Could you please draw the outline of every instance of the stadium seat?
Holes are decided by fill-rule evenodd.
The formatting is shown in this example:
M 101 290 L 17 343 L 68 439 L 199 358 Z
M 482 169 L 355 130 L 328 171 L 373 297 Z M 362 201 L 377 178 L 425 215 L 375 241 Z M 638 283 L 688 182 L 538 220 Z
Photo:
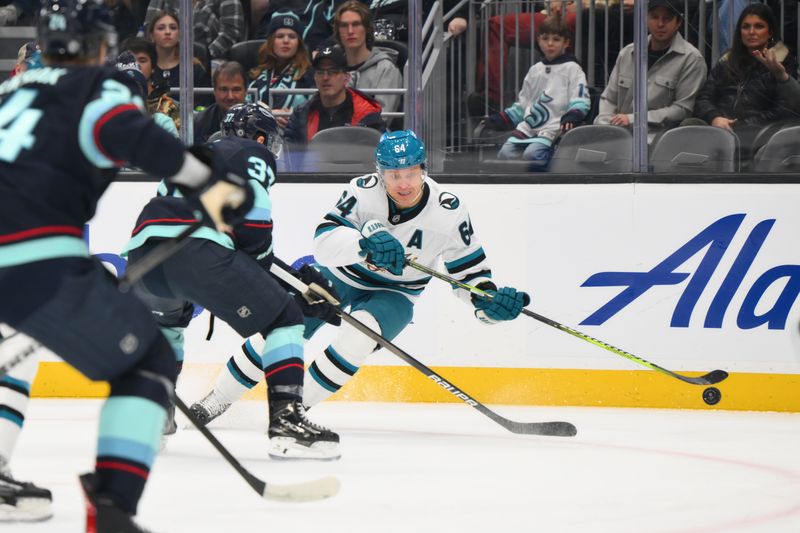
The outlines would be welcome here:
M 404 69 L 408 56 L 407 46 L 403 42 L 391 40 L 380 40 L 376 39 L 373 44 L 373 48 L 375 46 L 392 50 L 398 53 L 395 63 L 401 73 L 404 73 Z
M 610 125 L 587 125 L 577 127 L 564 133 L 561 137 L 550 163 L 549 171 L 555 173 L 568 173 L 572 174 L 591 173 L 620 173 L 632 171 L 632 134 L 629 129 Z
M 249 71 L 251 69 L 258 66 L 258 49 L 264 44 L 265 40 L 249 40 L 234 44 L 229 51 L 229 59 L 238 62 L 244 66 L 245 70 Z
M 321 170 L 333 172 L 358 172 L 365 173 L 375 171 L 375 149 L 381 136 L 380 132 L 372 128 L 348 126 L 341 126 L 318 131 L 311 140 L 305 155 L 306 167 L 313 166 Z
M 756 172 L 768 173 L 777 172 L 800 172 L 800 125 L 782 129 L 774 134 L 754 156 L 752 170 Z
M 655 173 L 675 173 L 680 174 L 710 172 L 733 172 L 739 170 L 738 139 L 735 134 L 725 129 L 709 126 L 694 125 L 680 127 L 668 130 L 661 134 L 654 143 L 650 157 L 650 162 Z

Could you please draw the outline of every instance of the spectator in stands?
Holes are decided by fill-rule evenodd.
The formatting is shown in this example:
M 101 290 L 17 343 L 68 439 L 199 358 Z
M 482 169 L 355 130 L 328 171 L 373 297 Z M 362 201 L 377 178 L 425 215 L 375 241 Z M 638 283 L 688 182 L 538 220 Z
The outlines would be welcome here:
M 250 77 L 254 80 L 249 87 L 257 90 L 257 99 L 271 106 L 280 127 L 284 129 L 289 119 L 288 115 L 280 116 L 280 112 L 291 113 L 294 108 L 306 102 L 311 95 L 280 95 L 270 94 L 270 89 L 315 88 L 309 53 L 302 39 L 303 27 L 298 17 L 292 13 L 276 13 L 271 20 L 266 41 L 259 49 L 258 54 L 259 65 L 250 71 Z
M 267 36 L 272 18 L 276 13 L 295 13 L 303 24 L 303 32 L 301 37 L 309 50 L 315 50 L 321 47 L 333 35 L 331 21 L 337 7 L 346 0 L 269 0 L 269 6 L 260 21 L 256 33 L 256 38 L 261 39 Z M 369 3 L 367 0 L 363 3 Z
M 539 12 L 527 12 L 493 16 L 489 18 L 488 51 L 488 85 L 484 51 L 480 52 L 478 57 L 477 82 L 478 92 L 470 95 L 469 102 L 470 113 L 474 115 L 483 115 L 486 107 L 493 111 L 497 109 L 503 97 L 500 90 L 501 73 L 508 59 L 511 46 L 517 46 L 528 49 L 533 45 L 532 36 L 537 35 L 540 30 L 541 23 L 551 14 L 560 14 L 566 4 L 566 20 L 571 31 L 575 34 L 578 4 L 574 1 L 565 2 L 553 1 L 548 7 L 543 3 L 537 6 Z M 634 0 L 595 0 L 594 4 L 598 14 L 595 20 L 597 34 L 602 35 L 607 30 L 610 56 L 615 55 L 620 38 L 620 10 L 622 10 L 627 25 L 632 15 Z M 584 13 L 582 27 L 583 35 L 588 36 L 589 20 L 588 12 Z M 582 0 L 580 6 L 586 12 L 590 9 L 591 0 Z M 609 11 L 609 27 L 605 29 L 605 18 L 603 14 L 607 7 Z M 588 53 L 586 39 L 584 39 L 584 58 Z M 595 55 L 601 57 L 605 54 L 598 48 Z
M 244 103 L 246 94 L 246 85 L 247 75 L 243 66 L 235 61 L 228 61 L 223 63 L 213 72 L 213 86 L 215 103 L 209 106 L 194 117 L 194 144 L 199 144 L 208 140 L 212 135 L 220 130 L 220 123 L 230 108 L 237 104 Z
M 177 104 L 169 94 L 169 87 L 163 83 L 159 86 L 154 86 L 152 82 L 152 75 L 154 67 L 157 61 L 155 45 L 144 38 L 134 37 L 124 41 L 120 47 L 121 51 L 128 51 L 133 54 L 140 71 L 147 81 L 146 88 L 146 105 L 148 113 L 152 116 L 161 115 L 168 117 L 172 122 L 176 131 L 180 129 L 180 111 Z M 171 131 L 170 127 L 161 125 Z
M 158 13 L 154 18 L 148 32 L 149 38 L 156 46 L 157 61 L 151 79 L 153 85 L 158 87 L 163 84 L 171 88 L 180 87 L 180 65 L 179 42 L 180 37 L 177 12 L 165 10 Z M 192 65 L 194 72 L 194 87 L 210 87 L 210 82 L 207 72 L 196 58 Z M 195 96 L 195 102 L 201 105 L 212 101 L 210 97 Z M 178 96 L 176 92 L 173 96 L 178 101 Z
M 194 40 L 208 51 L 208 57 L 212 70 L 227 57 L 230 49 L 235 43 L 245 40 L 247 33 L 247 25 L 245 19 L 244 10 L 240 0 L 194 0 Z
M 498 130 L 507 130 L 515 127 L 513 134 L 500 149 L 498 157 L 502 159 L 523 159 L 531 162 L 530 169 L 534 171 L 546 170 L 553 152 L 553 144 L 560 133 L 582 123 L 590 108 L 585 74 L 572 54 L 567 53 L 571 38 L 571 32 L 567 23 L 561 16 L 555 15 L 543 20 L 537 39 L 537 44 L 545 58 L 532 66 L 526 76 L 517 102 L 502 112 L 491 115 L 486 121 L 488 127 Z
M 697 92 L 703 84 L 707 73 L 705 62 L 696 48 L 683 39 L 679 32 L 682 22 L 682 16 L 678 7 L 680 0 L 650 0 L 647 22 L 649 32 L 648 45 L 647 113 L 648 131 L 650 140 L 660 131 L 679 125 L 685 118 L 691 116 Z M 634 119 L 633 113 L 634 43 L 623 48 L 618 57 L 607 86 L 601 96 L 596 124 L 610 124 L 623 127 L 631 127 Z
M 735 33 L 738 37 L 729 51 L 724 54 L 713 68 L 697 96 L 694 115 L 700 122 L 735 132 L 739 137 L 743 158 L 749 155 L 749 148 L 757 132 L 764 126 L 783 120 L 798 120 L 800 111 L 794 103 L 794 93 L 796 89 L 797 61 L 784 44 L 775 39 L 778 28 L 773 12 L 767 5 L 758 3 L 746 6 L 742 11 L 737 22 Z M 693 119 L 685 123 L 696 123 Z
M 31 41 L 22 45 L 18 51 L 17 60 L 14 67 L 9 74 L 9 78 L 28 70 L 31 59 L 39 49 L 35 41 Z
M 142 71 L 135 55 L 129 50 L 125 50 L 120 53 L 116 59 L 116 68 L 130 77 L 136 84 L 139 89 L 140 96 L 144 101 L 147 97 L 149 83 L 146 76 Z M 149 113 L 155 122 L 161 127 L 178 138 L 178 131 L 176 125 L 170 117 L 157 111 Z
M 296 145 L 305 145 L 320 130 L 341 126 L 357 126 L 370 127 L 382 131 L 386 128 L 380 115 L 381 111 L 380 103 L 355 89 L 348 87 L 349 77 L 347 70 L 347 62 L 343 51 L 338 47 L 327 47 L 318 52 L 313 61 L 314 77 L 318 92 L 312 99 L 295 109 L 284 132 L 285 140 Z
M 333 23 L 336 39 L 345 52 L 350 74 L 350 86 L 360 90 L 376 88 L 398 89 L 403 87 L 402 74 L 396 65 L 397 51 L 374 46 L 374 30 L 371 13 L 366 5 L 356 0 L 350 0 L 339 6 L 335 14 Z M 383 111 L 394 112 L 400 108 L 401 95 L 382 94 L 373 96 L 381 105 Z
M 409 16 L 407 0 L 371 0 L 370 7 L 373 14 L 373 20 L 377 22 L 383 30 L 387 32 L 390 39 L 404 42 L 408 41 L 407 33 Z M 450 20 L 445 22 L 447 32 L 454 36 L 458 36 L 466 30 L 468 25 L 467 19 L 469 6 L 465 3 Z M 421 6 L 423 15 L 423 20 L 432 9 L 435 0 L 422 0 Z M 443 0 L 443 13 L 447 13 L 457 6 L 461 0 Z
M 131 0 L 104 0 L 109 9 L 113 24 L 116 30 L 118 42 L 122 42 L 137 35 L 142 29 L 147 6 L 146 2 Z
M 39 0 L 13 0 L 11 1 L 3 1 L 0 10 L 0 26 L 13 26 L 19 24 L 32 24 L 40 6 Z

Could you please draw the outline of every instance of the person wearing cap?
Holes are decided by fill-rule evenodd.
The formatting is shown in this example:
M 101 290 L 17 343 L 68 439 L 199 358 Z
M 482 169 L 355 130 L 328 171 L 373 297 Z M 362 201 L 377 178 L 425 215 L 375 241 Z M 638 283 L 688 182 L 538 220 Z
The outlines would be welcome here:
M 286 128 L 292 110 L 307 101 L 310 95 L 296 94 L 270 94 L 270 89 L 306 89 L 315 87 L 308 51 L 302 39 L 303 25 L 295 14 L 289 13 L 276 13 L 270 21 L 267 40 L 258 50 L 258 66 L 250 70 L 249 75 L 254 80 L 247 89 L 256 89 L 258 100 L 270 105 L 280 128 Z
M 373 128 L 382 131 L 386 128 L 381 116 L 381 106 L 377 101 L 355 89 L 348 87 L 350 75 L 347 70 L 348 66 L 344 52 L 336 46 L 321 49 L 313 60 L 314 78 L 318 91 L 309 101 L 294 110 L 284 132 L 284 137 L 287 142 L 299 145 L 307 144 L 317 132 L 329 128 L 341 126 L 360 126 Z
M 147 81 L 146 104 L 148 113 L 155 118 L 156 114 L 168 117 L 172 122 L 176 131 L 180 129 L 180 110 L 178 105 L 169 93 L 169 85 L 162 83 L 156 86 L 153 82 L 153 74 L 157 61 L 157 54 L 155 44 L 146 39 L 138 37 L 131 37 L 123 42 L 120 47 L 121 51 L 128 51 L 132 53 L 141 72 Z M 173 130 L 167 126 L 166 129 Z M 157 121 L 162 119 L 158 117 Z
M 142 71 L 134 53 L 128 49 L 119 54 L 116 60 L 116 68 L 130 77 L 139 89 L 139 95 L 144 103 L 147 100 L 149 85 L 148 77 Z M 177 138 L 179 135 L 176 125 L 170 117 L 163 113 L 157 111 L 151 112 L 149 108 L 147 110 L 154 122 Z
M 676 126 L 692 114 L 696 95 L 706 79 L 707 67 L 699 51 L 682 37 L 679 31 L 683 19 L 676 0 L 649 0 L 647 24 L 649 32 L 648 47 L 647 108 L 648 136 L 650 140 L 659 132 Z M 594 124 L 609 124 L 624 127 L 632 127 L 634 119 L 633 111 L 634 77 L 634 42 L 621 50 L 605 90 L 601 96 L 598 115 Z
M 215 103 L 207 107 L 201 112 L 194 116 L 194 144 L 199 144 L 208 141 L 211 136 L 220 131 L 220 124 L 232 106 L 244 103 L 246 94 L 246 85 L 247 75 L 243 66 L 235 61 L 226 61 L 215 70 L 212 80 Z
M 374 46 L 374 30 L 371 12 L 365 4 L 357 0 L 349 0 L 339 6 L 334 16 L 333 24 L 336 40 L 345 52 L 350 73 L 350 86 L 360 89 L 384 88 L 393 89 L 404 88 L 402 75 L 396 64 L 398 54 L 395 50 Z M 394 112 L 400 108 L 401 94 L 381 94 L 374 96 L 385 112 Z

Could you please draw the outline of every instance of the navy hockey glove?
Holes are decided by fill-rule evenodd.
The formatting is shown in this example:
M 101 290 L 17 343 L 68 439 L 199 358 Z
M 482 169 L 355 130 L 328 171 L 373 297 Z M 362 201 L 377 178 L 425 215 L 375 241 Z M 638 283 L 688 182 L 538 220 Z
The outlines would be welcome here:
M 364 223 L 361 233 L 365 237 L 359 240 L 360 254 L 366 257 L 367 261 L 398 276 L 402 274 L 405 262 L 405 250 L 401 243 L 387 231 L 384 225 L 375 219 Z
M 561 117 L 560 122 L 562 129 L 573 128 L 577 126 L 582 123 L 585 117 L 584 113 L 576 109 L 574 109 L 567 112 Z
M 299 277 L 309 288 L 310 294 L 294 296 L 302 310 L 304 315 L 319 319 L 336 326 L 341 325 L 341 317 L 334 301 L 338 302 L 339 296 L 332 282 L 315 268 L 309 265 L 305 265 L 299 269 Z
M 530 297 L 527 293 L 519 291 L 510 287 L 504 287 L 497 290 L 492 282 L 485 282 L 477 286 L 493 296 L 492 300 L 473 295 L 473 304 L 476 308 L 475 315 L 478 319 L 486 323 L 491 324 L 501 321 L 513 320 L 518 316 L 524 307 L 530 304 Z

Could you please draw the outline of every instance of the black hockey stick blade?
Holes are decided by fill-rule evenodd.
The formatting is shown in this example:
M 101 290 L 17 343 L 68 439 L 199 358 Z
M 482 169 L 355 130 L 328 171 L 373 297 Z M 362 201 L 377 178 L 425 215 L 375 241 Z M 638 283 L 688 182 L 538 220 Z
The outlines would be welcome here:
M 331 497 L 338 493 L 340 485 L 339 481 L 336 477 L 330 476 L 302 483 L 292 484 L 280 484 L 268 483 L 260 479 L 247 470 L 220 442 L 206 427 L 197 420 L 186 405 L 179 397 L 175 396 L 175 402 L 177 407 L 212 445 L 254 490 L 262 497 L 268 500 L 287 502 L 305 502 L 318 500 Z
M 560 421 L 544 422 L 519 422 L 513 421 L 500 417 L 501 419 L 493 419 L 512 433 L 524 435 L 556 436 L 563 437 L 572 437 L 577 435 L 577 428 L 572 423 Z
M 672 373 L 676 377 L 689 383 L 700 385 L 711 385 L 719 383 L 729 377 L 729 374 L 723 370 L 714 370 L 704 375 L 697 377 L 689 377 L 678 374 Z

